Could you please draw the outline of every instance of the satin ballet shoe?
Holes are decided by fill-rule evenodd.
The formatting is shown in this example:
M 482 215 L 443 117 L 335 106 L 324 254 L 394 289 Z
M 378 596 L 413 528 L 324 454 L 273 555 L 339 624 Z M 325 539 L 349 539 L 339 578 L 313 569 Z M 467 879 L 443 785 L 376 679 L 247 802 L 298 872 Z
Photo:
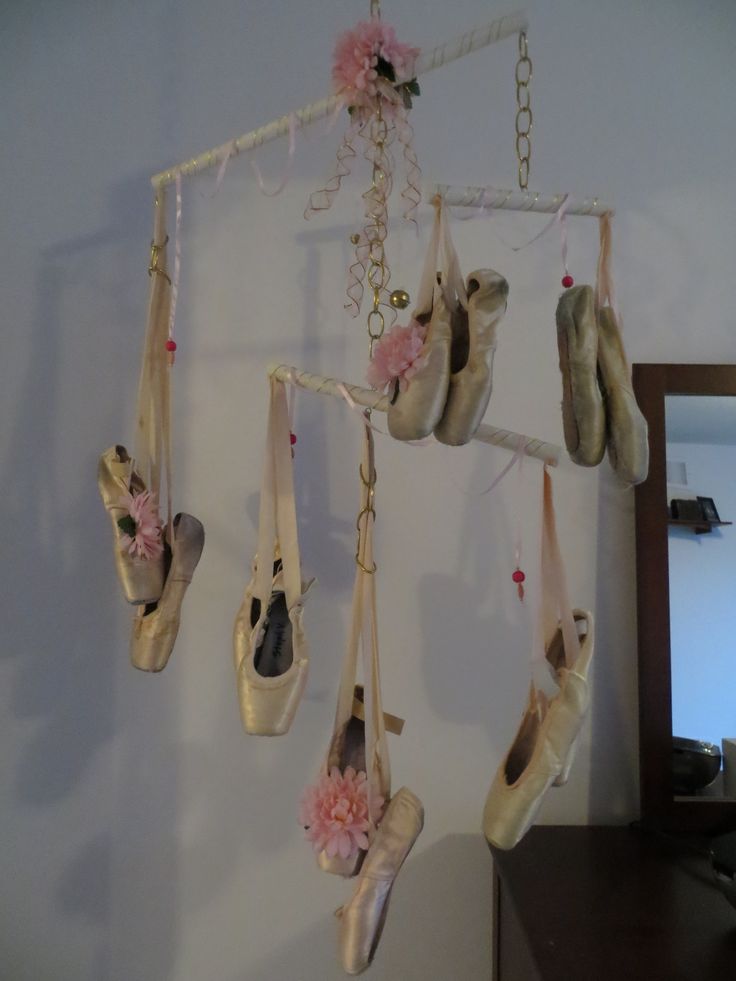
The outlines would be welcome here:
M 588 672 L 593 652 L 593 616 L 588 611 L 574 610 L 573 615 L 579 635 L 581 626 L 585 631 L 580 638 L 580 653 L 571 669 L 564 666 L 564 647 L 560 630 L 556 633 L 546 652 L 547 662 L 559 687 L 559 692 L 550 700 L 531 684 L 529 700 L 516 736 L 506 757 L 496 773 L 485 803 L 483 818 L 483 832 L 489 843 L 501 849 L 511 849 L 520 841 L 534 823 L 546 792 L 553 785 L 560 786 L 567 780 L 577 747 L 578 740 L 589 702 Z
M 569 455 L 574 462 L 582 466 L 597 466 L 603 458 L 606 442 L 606 421 L 603 400 L 598 381 L 598 327 L 596 323 L 594 293 L 590 286 L 584 285 L 567 289 L 559 299 L 556 314 L 559 365 L 562 376 L 562 411 L 564 438 Z
M 459 303 L 452 317 L 451 370 L 447 400 L 442 417 L 433 432 L 437 440 L 448 445 L 463 445 L 471 440 L 483 418 L 491 395 L 493 363 L 496 346 L 497 327 L 506 311 L 509 287 L 505 278 L 491 269 L 481 269 L 471 273 L 467 280 L 468 309 L 464 310 Z
M 362 685 L 355 685 L 352 711 L 352 715 L 343 732 L 336 733 L 328 751 L 328 767 L 337 766 L 341 773 L 350 765 L 357 773 L 366 771 L 365 734 L 365 713 L 364 690 Z M 317 855 L 317 864 L 322 871 L 348 878 L 358 874 L 367 853 L 362 849 L 355 856 L 345 859 L 339 855 L 331 856 L 324 850 Z M 384 711 L 383 715 L 385 730 L 400 736 L 405 721 Z M 386 800 L 390 793 L 390 786 L 382 786 L 382 794 Z
M 607 421 L 607 445 L 610 462 L 617 474 L 627 483 L 633 485 L 643 482 L 647 478 L 649 454 L 648 439 L 648 426 L 637 404 L 631 382 L 630 372 L 621 336 L 614 311 L 609 307 L 602 307 L 598 315 L 598 364 L 605 402 Z
M 293 720 L 306 684 L 309 663 L 307 642 L 302 622 L 304 600 L 315 579 L 302 580 L 301 597 L 288 610 L 280 559 L 274 563 L 274 580 L 268 608 L 262 616 L 260 600 L 255 596 L 256 574 L 247 586 L 244 599 L 235 620 L 233 645 L 241 719 L 246 732 L 255 735 L 277 736 L 287 732 Z
M 401 867 L 422 830 L 424 821 L 424 810 L 421 802 L 407 787 L 402 787 L 391 800 L 378 827 L 359 874 L 351 898 L 338 912 L 340 920 L 340 949 L 343 968 L 350 975 L 360 974 L 371 964 L 380 940 L 387 915 L 392 887 Z
M 98 466 L 98 488 L 104 505 L 112 521 L 116 571 L 127 601 L 133 604 L 149 604 L 158 601 L 163 590 L 165 565 L 164 549 L 161 544 L 159 553 L 149 558 L 130 554 L 125 539 L 130 540 L 127 531 L 120 527 L 118 521 L 129 517 L 129 511 L 120 501 L 125 494 L 135 495 L 145 492 L 145 485 L 125 447 L 116 444 L 101 455 Z
M 450 316 L 441 286 L 437 284 L 434 288 L 431 312 L 414 313 L 414 318 L 422 324 L 428 324 L 426 337 L 422 351 L 425 363 L 408 384 L 404 391 L 399 390 L 398 382 L 387 412 L 389 433 L 396 439 L 404 441 L 422 439 L 431 434 L 442 416 L 447 399 L 450 371 L 450 353 L 452 333 L 450 323 Z
M 178 635 L 182 602 L 202 553 L 205 535 L 202 523 L 189 514 L 181 513 L 176 515 L 173 522 L 173 542 L 167 552 L 170 561 L 161 598 L 157 603 L 147 604 L 134 619 L 130 645 L 130 655 L 133 666 L 144 671 L 159 672 L 166 666 Z

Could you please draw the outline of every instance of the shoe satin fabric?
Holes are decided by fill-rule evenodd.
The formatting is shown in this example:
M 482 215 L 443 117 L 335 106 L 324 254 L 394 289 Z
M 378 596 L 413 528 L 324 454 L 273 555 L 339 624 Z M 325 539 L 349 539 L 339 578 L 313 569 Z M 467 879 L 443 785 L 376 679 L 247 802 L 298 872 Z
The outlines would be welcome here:
M 491 396 L 493 364 L 497 340 L 497 328 L 506 310 L 509 287 L 504 277 L 489 268 L 473 271 L 468 277 L 466 291 L 468 298 L 466 310 L 458 301 L 451 319 L 452 340 L 451 355 L 451 371 L 446 403 L 440 420 L 433 431 L 438 442 L 453 446 L 464 445 L 472 439 L 484 416 Z
M 424 811 L 421 801 L 407 787 L 402 787 L 392 799 L 376 832 L 357 879 L 352 896 L 339 913 L 340 919 L 340 949 L 343 968 L 350 975 L 360 974 L 370 965 L 378 945 L 386 918 L 391 891 L 397 875 L 423 827 Z
M 302 620 L 304 597 L 299 550 L 287 401 L 285 384 L 271 377 L 269 411 L 264 472 L 260 499 L 258 552 L 254 579 L 248 587 L 235 621 L 233 644 L 239 703 L 243 725 L 247 733 L 258 735 L 283 735 L 290 728 L 303 693 L 308 674 L 308 648 Z M 281 558 L 282 568 L 280 573 L 291 630 L 292 663 L 283 674 L 273 677 L 264 677 L 256 670 L 255 657 L 263 641 L 272 598 L 274 561 L 277 550 Z M 253 599 L 259 600 L 259 616 L 254 627 L 250 621 Z
M 179 631 L 181 608 L 185 595 L 201 556 L 204 544 L 204 528 L 199 520 L 187 513 L 180 513 L 174 519 L 171 545 L 171 559 L 160 601 L 143 608 L 133 621 L 130 645 L 130 656 L 133 666 L 143 671 L 158 672 L 164 669 L 172 652 Z
M 562 377 L 562 413 L 565 442 L 570 458 L 580 466 L 596 467 L 604 457 L 606 442 L 606 423 L 604 405 L 598 381 L 598 333 L 593 289 L 586 284 L 567 289 L 559 299 L 556 314 L 559 366 Z
M 121 545 L 123 533 L 117 524 L 118 520 L 128 514 L 127 508 L 120 506 L 120 498 L 127 492 L 136 494 L 146 490 L 145 483 L 123 445 L 116 445 L 103 452 L 98 465 L 98 488 L 104 505 L 111 519 L 114 539 L 113 545 L 116 571 L 126 599 L 130 604 L 143 604 L 156 602 L 160 598 L 164 584 L 164 555 L 148 559 L 133 555 Z
M 640 483 L 647 479 L 649 460 L 648 426 L 637 404 L 632 385 L 630 371 L 615 313 L 611 307 L 602 307 L 598 315 L 598 360 L 601 384 L 604 392 L 608 426 L 607 443 L 609 459 L 614 470 L 622 480 L 631 485 Z
M 550 700 L 531 683 L 529 700 L 518 731 L 509 751 L 494 778 L 486 800 L 483 817 L 483 834 L 492 845 L 503 849 L 513 848 L 533 825 L 548 787 L 566 782 L 575 752 L 579 734 L 589 703 L 588 671 L 593 653 L 594 627 L 592 613 L 571 609 L 567 595 L 566 578 L 556 533 L 551 477 L 545 465 L 543 476 L 542 577 L 542 599 L 540 605 L 540 632 L 544 642 L 545 658 L 560 691 Z M 576 623 L 587 627 L 584 637 L 579 638 Z

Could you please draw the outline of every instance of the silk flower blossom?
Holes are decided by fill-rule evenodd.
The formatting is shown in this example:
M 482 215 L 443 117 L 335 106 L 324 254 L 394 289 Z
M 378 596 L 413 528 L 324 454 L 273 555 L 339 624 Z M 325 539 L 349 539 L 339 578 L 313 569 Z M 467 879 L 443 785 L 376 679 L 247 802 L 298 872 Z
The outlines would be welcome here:
M 159 557 L 163 551 L 161 536 L 162 528 L 155 497 L 149 490 L 133 494 L 127 492 L 119 498 L 119 506 L 128 512 L 118 523 L 122 530 L 121 545 L 130 555 L 145 559 L 153 559 Z
M 393 70 L 394 76 L 390 81 L 404 82 L 413 78 L 415 61 L 421 50 L 398 41 L 393 27 L 376 20 L 361 22 L 338 37 L 334 51 L 332 77 L 336 91 L 344 97 L 348 105 L 368 107 L 379 92 L 390 96 L 391 87 L 382 85 L 380 79 L 390 78 L 385 73 L 387 65 Z
M 366 850 L 369 846 L 368 830 L 381 816 L 384 800 L 381 796 L 371 795 L 369 810 L 367 775 L 364 771 L 357 772 L 350 765 L 342 772 L 334 765 L 328 774 L 322 774 L 316 783 L 306 788 L 300 802 L 299 819 L 316 854 L 323 851 L 331 858 L 337 855 L 344 859 L 352 859 L 361 849 Z
M 413 319 L 408 325 L 394 325 L 389 332 L 383 335 L 374 347 L 373 353 L 366 376 L 369 384 L 381 392 L 398 380 L 399 391 L 405 391 L 410 381 L 426 364 L 426 356 L 423 352 L 426 336 L 426 327 Z

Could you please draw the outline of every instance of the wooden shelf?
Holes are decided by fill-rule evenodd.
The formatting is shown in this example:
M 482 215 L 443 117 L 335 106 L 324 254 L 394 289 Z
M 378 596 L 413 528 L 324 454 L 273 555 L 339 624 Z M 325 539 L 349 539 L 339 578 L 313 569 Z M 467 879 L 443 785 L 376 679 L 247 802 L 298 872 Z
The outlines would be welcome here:
M 703 534 L 710 533 L 714 527 L 729 526 L 734 523 L 730 521 L 718 521 L 716 522 L 704 520 L 695 521 L 691 520 L 668 518 L 668 524 L 671 526 L 692 528 L 696 534 Z

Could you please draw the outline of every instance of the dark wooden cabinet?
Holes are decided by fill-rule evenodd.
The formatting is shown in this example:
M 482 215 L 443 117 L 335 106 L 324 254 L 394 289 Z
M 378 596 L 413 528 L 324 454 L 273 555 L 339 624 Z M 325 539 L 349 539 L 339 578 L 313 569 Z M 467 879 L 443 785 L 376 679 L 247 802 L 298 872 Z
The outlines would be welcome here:
M 727 903 L 713 881 L 709 860 L 690 843 L 623 827 L 536 827 L 510 853 L 494 849 L 494 981 L 733 981 L 736 977 L 736 910 Z

